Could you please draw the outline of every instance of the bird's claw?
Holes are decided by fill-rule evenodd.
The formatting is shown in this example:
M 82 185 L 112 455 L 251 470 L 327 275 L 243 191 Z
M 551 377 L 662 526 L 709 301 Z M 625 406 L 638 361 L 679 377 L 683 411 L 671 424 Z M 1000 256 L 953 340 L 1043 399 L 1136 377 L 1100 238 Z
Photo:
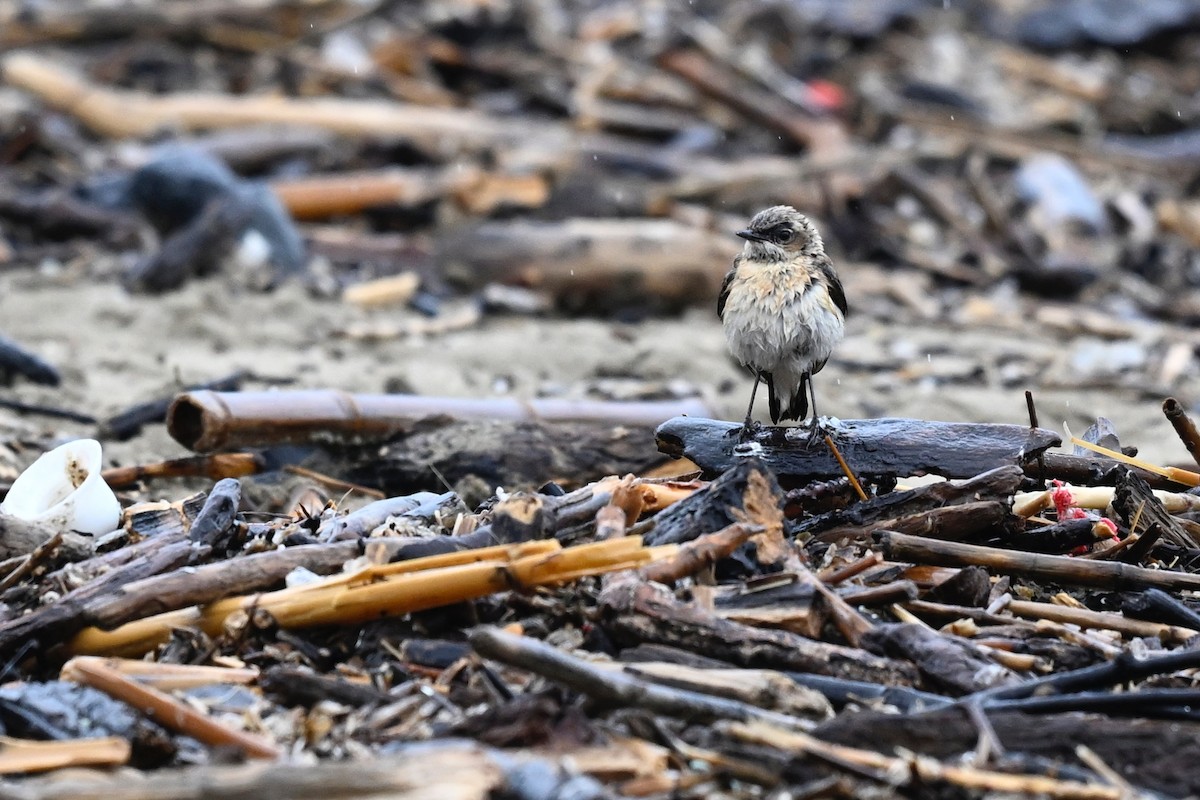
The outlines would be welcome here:
M 761 430 L 761 423 L 755 421 L 747 420 L 743 425 L 739 433 L 739 442 L 745 442 L 751 440 Z
M 826 436 L 830 433 L 819 418 L 810 421 L 809 426 L 809 433 L 806 445 L 806 449 L 811 449 Z

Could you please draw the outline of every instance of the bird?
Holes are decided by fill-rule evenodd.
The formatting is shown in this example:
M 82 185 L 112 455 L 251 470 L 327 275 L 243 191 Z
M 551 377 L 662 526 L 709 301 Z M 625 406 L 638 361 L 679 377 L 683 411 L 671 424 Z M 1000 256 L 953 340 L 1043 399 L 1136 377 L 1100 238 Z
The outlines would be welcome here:
M 775 425 L 782 419 L 802 420 L 812 410 L 809 445 L 816 441 L 820 428 L 812 377 L 823 368 L 843 336 L 848 307 L 843 286 L 832 262 L 826 254 L 820 234 L 808 218 L 791 206 L 779 205 L 762 210 L 753 217 L 747 228 L 735 234 L 747 241 L 722 282 L 717 309 L 731 354 L 754 374 L 755 380 L 742 434 L 752 431 L 752 412 L 759 382 L 768 386 L 770 418 Z

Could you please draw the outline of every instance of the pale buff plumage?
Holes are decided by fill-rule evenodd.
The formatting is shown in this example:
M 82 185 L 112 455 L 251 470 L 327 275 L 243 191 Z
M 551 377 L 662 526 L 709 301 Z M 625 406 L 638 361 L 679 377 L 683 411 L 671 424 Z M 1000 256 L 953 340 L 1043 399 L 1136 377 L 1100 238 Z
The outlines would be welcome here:
M 775 206 L 756 214 L 748 228 L 738 234 L 748 241 L 725 279 L 718 307 L 731 353 L 769 386 L 771 421 L 803 418 L 809 407 L 806 389 L 811 393 L 811 376 L 822 368 L 843 336 L 847 307 L 841 283 L 825 251 L 819 234 L 806 217 L 789 206 Z

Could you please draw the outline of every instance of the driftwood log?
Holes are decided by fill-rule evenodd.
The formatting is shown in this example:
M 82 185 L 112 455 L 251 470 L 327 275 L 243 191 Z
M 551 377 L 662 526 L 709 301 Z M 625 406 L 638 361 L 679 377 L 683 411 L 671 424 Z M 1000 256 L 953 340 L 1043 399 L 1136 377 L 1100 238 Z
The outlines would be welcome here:
M 929 474 L 952 478 L 970 478 L 1003 465 L 1021 465 L 1026 459 L 1062 442 L 1059 435 L 1049 430 L 1015 425 L 955 423 L 897 418 L 838 421 L 832 425 L 829 433 L 856 476 L 870 480 Z M 662 424 L 655 433 L 659 449 L 670 456 L 689 458 L 710 476 L 722 473 L 745 458 L 760 458 L 781 482 L 796 483 L 840 476 L 844 473 L 829 449 L 821 442 L 807 448 L 807 427 L 758 427 L 743 441 L 741 423 L 690 417 L 676 417 Z

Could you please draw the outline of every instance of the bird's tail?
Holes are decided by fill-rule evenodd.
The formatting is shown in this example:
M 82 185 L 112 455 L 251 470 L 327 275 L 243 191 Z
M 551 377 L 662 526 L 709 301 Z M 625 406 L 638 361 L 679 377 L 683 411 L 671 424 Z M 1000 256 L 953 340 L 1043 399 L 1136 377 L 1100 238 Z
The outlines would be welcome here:
M 809 407 L 807 389 L 808 374 L 803 374 L 798 385 L 780 385 L 778 393 L 773 377 L 767 379 L 769 398 L 769 410 L 773 425 L 777 423 L 782 419 L 802 420 L 807 416 Z M 787 398 L 787 407 L 783 407 L 782 398 Z

